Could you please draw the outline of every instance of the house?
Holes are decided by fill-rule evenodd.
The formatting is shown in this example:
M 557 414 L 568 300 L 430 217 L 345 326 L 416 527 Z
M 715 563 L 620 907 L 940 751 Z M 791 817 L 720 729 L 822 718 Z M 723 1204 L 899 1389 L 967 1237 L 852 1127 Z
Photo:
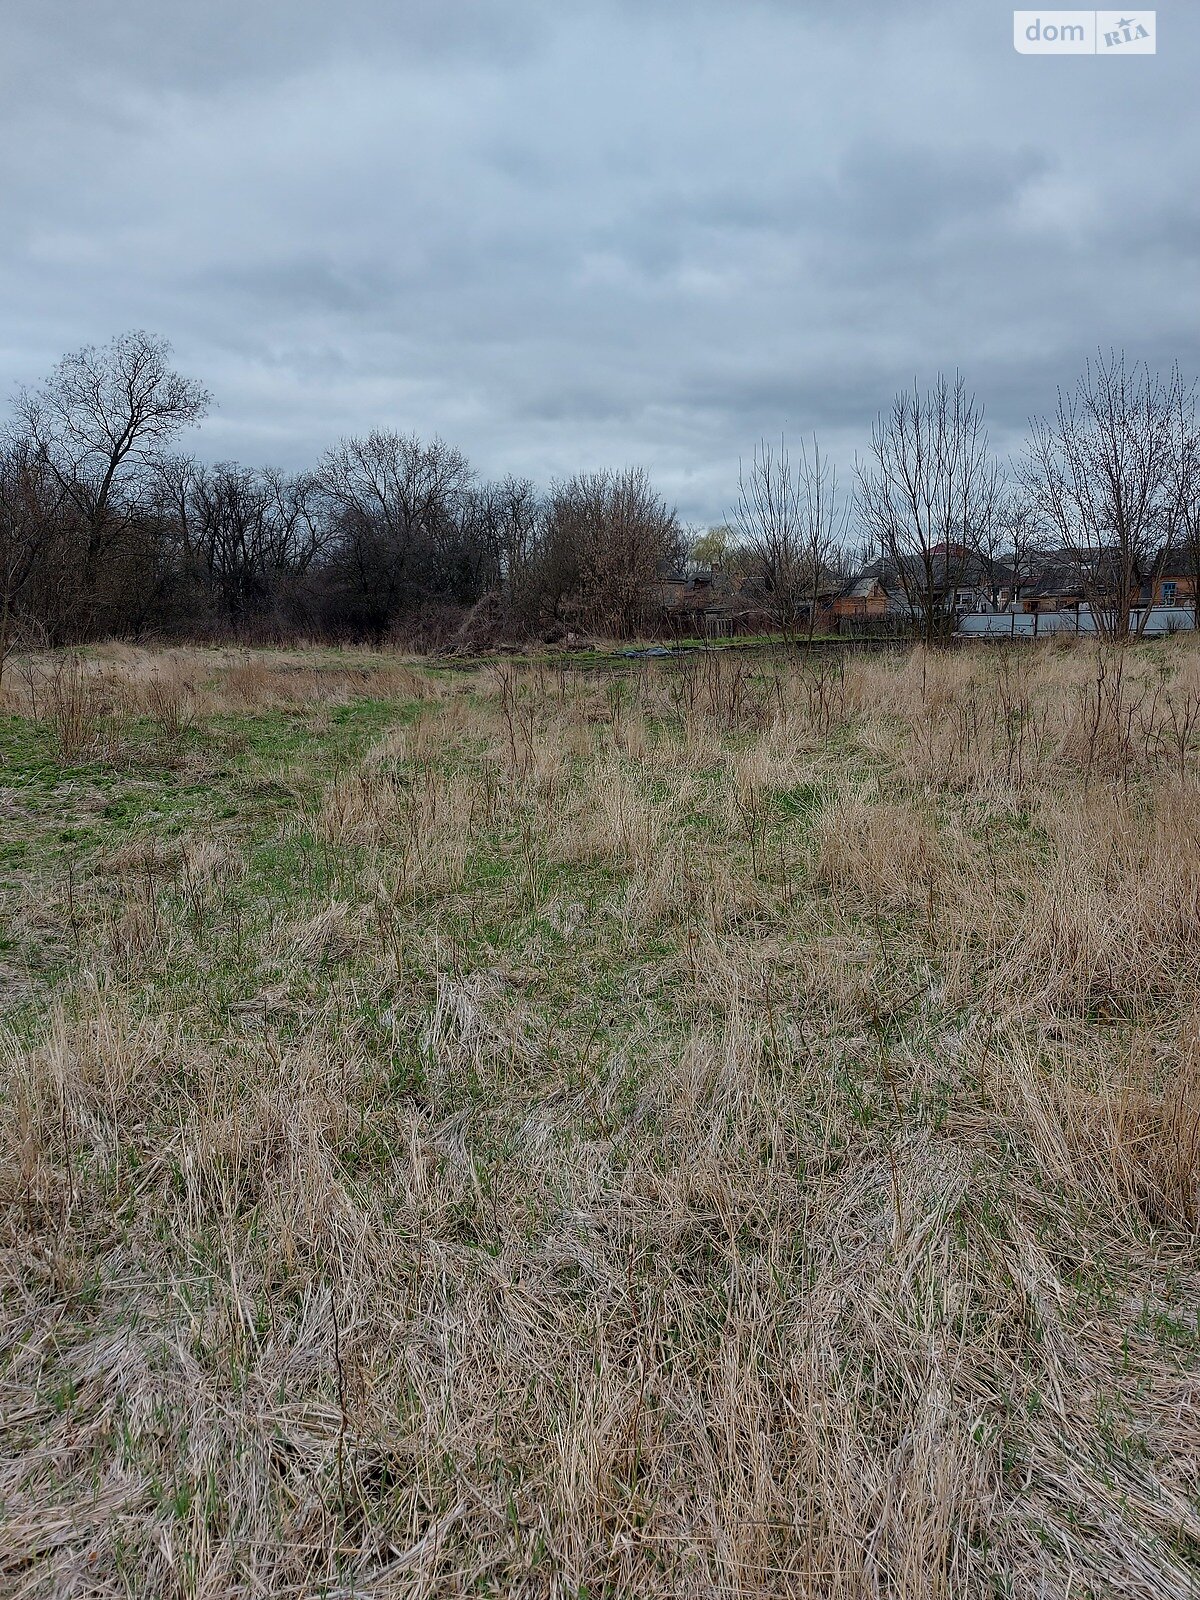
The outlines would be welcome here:
M 843 619 L 875 619 L 885 616 L 889 607 L 889 594 L 885 582 L 881 563 L 875 563 L 848 580 L 833 600 L 830 609 L 835 622 L 839 623 Z
M 777 630 L 784 626 L 777 597 L 756 567 L 742 560 L 708 565 L 691 563 L 661 570 L 649 593 L 651 607 L 671 633 L 701 636 Z M 794 604 L 790 625 L 793 631 L 824 633 L 835 629 L 834 608 L 844 580 L 839 572 L 825 570 L 807 598 L 791 595 Z
M 799 620 L 804 628 L 814 633 L 827 634 L 837 632 L 837 608 L 845 583 L 845 572 L 832 568 L 823 568 L 814 587 L 811 600 L 802 606 Z
M 1009 608 L 1015 611 L 1037 614 L 1076 611 L 1085 598 L 1085 585 L 1080 564 L 1065 550 L 1037 552 L 1026 560 L 1024 573 L 1014 585 Z
M 1063 548 L 1036 552 L 1021 563 L 1026 576 L 1015 582 L 1005 613 L 993 615 L 965 615 L 959 619 L 959 635 L 975 638 L 1036 638 L 1051 634 L 1095 636 L 1106 629 L 1105 613 L 1115 611 L 1118 580 L 1115 550 L 1102 550 L 1083 558 Z M 1135 572 L 1130 623 L 1135 632 L 1146 638 L 1193 630 L 1197 619 L 1195 565 L 1190 552 L 1181 548 L 1160 547 L 1140 572 Z
M 724 563 L 700 564 L 689 562 L 681 565 L 662 569 L 650 587 L 649 600 L 651 608 L 672 634 L 700 637 L 732 633 L 745 624 L 753 609 L 746 594 L 744 574 Z
M 1105 595 L 1117 588 L 1116 573 L 1104 570 L 1115 563 L 1115 552 L 1101 551 L 1092 556 L 1081 556 L 1063 548 L 1037 552 L 1026 561 L 1027 575 L 1015 589 L 1013 609 L 1040 614 L 1077 611 L 1092 598 L 1103 607 Z M 1132 598 L 1135 605 L 1177 606 L 1194 604 L 1197 588 L 1193 555 L 1181 546 L 1160 549 L 1137 576 L 1140 587 Z
M 1149 586 L 1153 591 L 1145 596 L 1154 605 L 1195 607 L 1198 594 L 1195 552 L 1183 547 L 1169 547 L 1156 564 L 1160 571 Z
M 884 556 L 864 566 L 846 582 L 831 608 L 839 627 L 852 628 L 856 622 L 895 618 L 910 618 L 928 608 L 951 619 L 970 612 L 991 612 L 1006 603 L 1012 583 L 1012 569 L 1007 565 L 956 545 L 942 543 L 932 548 L 928 564 L 918 556 L 896 561 Z

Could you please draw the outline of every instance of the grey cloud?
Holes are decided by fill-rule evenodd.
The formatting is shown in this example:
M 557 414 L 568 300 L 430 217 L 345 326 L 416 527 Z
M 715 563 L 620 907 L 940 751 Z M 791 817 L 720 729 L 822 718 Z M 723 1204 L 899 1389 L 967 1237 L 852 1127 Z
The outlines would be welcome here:
M 1200 368 L 1194 297 L 1200 218 L 1190 192 L 1200 116 L 1192 90 L 1200 15 L 1160 10 L 1161 55 L 1131 63 L 1016 57 L 1006 12 L 947 0 L 841 3 L 591 0 L 354 0 L 338 8 L 308 0 L 174 7 L 142 0 L 22 0 L 11 9 L 0 75 L 0 349 L 9 385 L 36 379 L 62 350 L 140 324 L 172 337 L 180 365 L 204 379 L 221 404 L 195 441 L 201 452 L 299 465 L 341 434 L 380 424 L 440 433 L 463 446 L 482 470 L 547 476 L 576 467 L 645 461 L 693 519 L 722 514 L 743 456 L 761 434 L 820 430 L 844 471 L 896 386 L 959 366 L 987 401 L 995 441 L 1006 450 L 1098 344 Z

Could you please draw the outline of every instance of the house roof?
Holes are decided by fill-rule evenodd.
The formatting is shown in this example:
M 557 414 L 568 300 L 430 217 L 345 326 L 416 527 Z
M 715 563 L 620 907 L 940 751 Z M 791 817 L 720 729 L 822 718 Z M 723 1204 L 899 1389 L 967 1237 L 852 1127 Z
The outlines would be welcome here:
M 856 579 L 851 580 L 849 584 L 842 589 L 842 596 L 849 598 L 869 598 L 875 590 L 880 581 L 875 575 L 862 574 Z
M 955 554 L 942 550 L 932 553 L 929 570 L 933 588 L 938 591 L 954 588 L 998 587 L 1011 582 L 1012 570 L 1008 565 L 971 551 Z M 922 588 L 926 581 L 926 565 L 920 558 L 908 557 L 899 563 L 883 556 L 861 568 L 843 587 L 841 593 L 845 598 L 862 598 L 869 594 L 877 582 L 889 594 Z
M 1022 594 L 1031 597 L 1058 595 L 1082 596 L 1088 584 L 1103 588 L 1107 580 L 1114 583 L 1118 551 L 1112 548 L 1076 553 L 1063 548 L 1031 552 L 1026 561 L 1028 575 L 1021 583 Z M 1195 569 L 1192 553 L 1183 546 L 1160 546 L 1148 560 L 1137 564 L 1136 575 L 1139 582 L 1145 583 L 1157 566 L 1162 577 L 1190 577 Z

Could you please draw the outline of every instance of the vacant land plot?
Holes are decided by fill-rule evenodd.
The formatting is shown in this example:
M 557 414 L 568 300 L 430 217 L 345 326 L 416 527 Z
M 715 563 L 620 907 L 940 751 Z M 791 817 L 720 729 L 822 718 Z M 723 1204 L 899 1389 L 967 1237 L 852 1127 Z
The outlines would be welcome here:
M 1196 1248 L 1200 1081 L 1196 970 L 1200 939 L 1200 651 L 1173 642 L 1120 656 L 1029 651 L 772 666 L 725 657 L 604 675 L 508 666 L 441 674 L 384 656 L 117 651 L 19 664 L 4 680 L 0 814 L 0 1590 L 7 1596 L 1186 1596 L 1200 1582 L 1200 1263 Z

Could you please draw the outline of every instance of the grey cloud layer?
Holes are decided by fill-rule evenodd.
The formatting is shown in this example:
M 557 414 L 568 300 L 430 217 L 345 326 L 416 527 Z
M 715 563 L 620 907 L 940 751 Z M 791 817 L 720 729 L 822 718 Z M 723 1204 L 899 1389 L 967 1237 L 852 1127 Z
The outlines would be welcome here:
M 1191 6 L 1159 7 L 1160 55 L 1129 62 L 1019 57 L 1011 49 L 1011 12 L 989 3 L 838 5 L 430 0 L 183 5 L 24 3 L 11 17 L 2 67 L 0 354 L 10 384 L 37 378 L 61 350 L 140 324 L 172 337 L 181 366 L 204 378 L 221 405 L 196 441 L 204 454 L 301 463 L 341 433 L 380 424 L 445 434 L 487 471 L 523 470 L 540 479 L 577 467 L 645 461 L 690 518 L 713 519 L 727 503 L 738 460 L 763 432 L 819 430 L 845 465 L 897 383 L 960 366 L 987 400 L 996 442 L 1006 448 L 1098 343 L 1200 369 L 1196 308 L 1200 216 L 1192 175 L 1200 121 L 1191 84 L 1200 46 L 1200 18 Z

